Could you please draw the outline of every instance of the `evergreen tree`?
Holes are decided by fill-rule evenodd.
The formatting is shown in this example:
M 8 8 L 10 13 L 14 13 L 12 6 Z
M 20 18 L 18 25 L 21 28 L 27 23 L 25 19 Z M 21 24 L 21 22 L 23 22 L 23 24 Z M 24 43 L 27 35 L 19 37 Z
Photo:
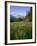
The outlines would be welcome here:
M 32 21 L 32 6 L 30 9 L 30 11 L 29 11 L 27 16 L 29 17 L 29 21 Z

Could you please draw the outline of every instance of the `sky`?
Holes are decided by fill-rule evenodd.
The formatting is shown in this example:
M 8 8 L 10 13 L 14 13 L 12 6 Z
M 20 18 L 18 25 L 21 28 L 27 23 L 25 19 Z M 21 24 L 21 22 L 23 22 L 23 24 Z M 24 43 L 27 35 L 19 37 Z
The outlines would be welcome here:
M 30 7 L 26 6 L 10 6 L 10 15 L 17 17 L 18 15 L 22 16 L 26 16 L 28 12 L 29 10 L 30 12 Z

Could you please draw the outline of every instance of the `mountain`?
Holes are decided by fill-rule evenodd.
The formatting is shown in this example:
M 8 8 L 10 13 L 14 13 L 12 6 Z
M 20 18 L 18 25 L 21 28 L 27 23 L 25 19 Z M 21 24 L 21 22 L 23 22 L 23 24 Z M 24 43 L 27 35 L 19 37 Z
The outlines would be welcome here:
M 10 22 L 12 22 L 16 21 L 16 17 L 12 15 L 10 15 Z
M 23 21 L 25 17 L 26 16 L 18 15 L 16 16 L 10 15 L 10 22 L 14 22 L 17 21 L 15 22 Z
M 25 16 L 19 15 L 17 15 L 16 18 L 23 18 L 21 19 L 25 18 Z

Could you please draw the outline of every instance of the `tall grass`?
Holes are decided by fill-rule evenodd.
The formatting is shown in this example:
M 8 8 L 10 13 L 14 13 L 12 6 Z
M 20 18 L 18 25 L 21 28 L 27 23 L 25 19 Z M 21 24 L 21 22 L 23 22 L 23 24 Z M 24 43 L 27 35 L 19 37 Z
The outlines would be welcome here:
M 10 40 L 22 39 L 31 39 L 32 37 L 32 23 L 30 22 L 11 22 L 10 25 Z

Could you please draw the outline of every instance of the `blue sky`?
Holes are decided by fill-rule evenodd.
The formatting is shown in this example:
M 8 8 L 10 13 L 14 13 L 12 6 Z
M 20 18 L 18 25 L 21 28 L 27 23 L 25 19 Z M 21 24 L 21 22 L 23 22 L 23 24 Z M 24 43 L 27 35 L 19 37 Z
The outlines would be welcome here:
M 26 6 L 10 6 L 10 15 L 17 16 L 17 15 L 26 16 L 26 15 L 28 12 L 29 10 L 30 12 L 30 7 Z

